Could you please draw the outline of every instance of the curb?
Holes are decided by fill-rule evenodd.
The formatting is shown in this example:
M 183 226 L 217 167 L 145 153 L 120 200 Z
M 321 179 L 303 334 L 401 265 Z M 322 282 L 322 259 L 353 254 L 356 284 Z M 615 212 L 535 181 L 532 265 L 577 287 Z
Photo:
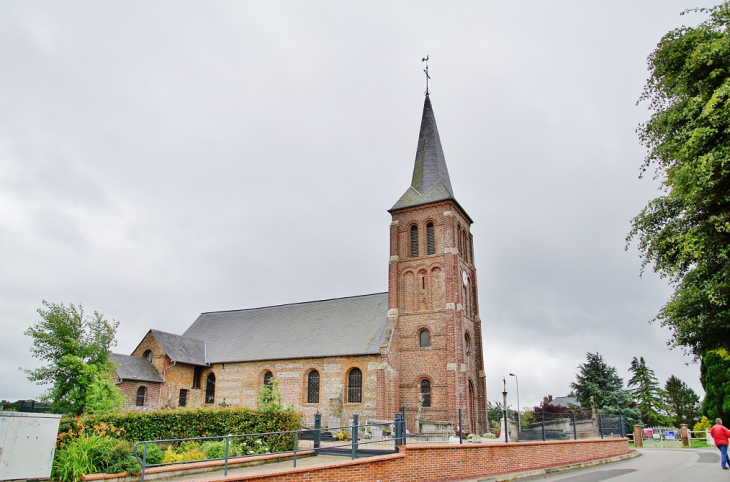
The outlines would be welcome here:
M 625 460 L 641 456 L 641 453 L 633 449 L 630 453 L 608 458 L 570 464 L 561 466 L 517 472 L 508 473 L 484 478 L 462 480 L 461 482 L 508 482 L 528 478 L 542 476 L 546 476 L 564 472 L 606 464 Z

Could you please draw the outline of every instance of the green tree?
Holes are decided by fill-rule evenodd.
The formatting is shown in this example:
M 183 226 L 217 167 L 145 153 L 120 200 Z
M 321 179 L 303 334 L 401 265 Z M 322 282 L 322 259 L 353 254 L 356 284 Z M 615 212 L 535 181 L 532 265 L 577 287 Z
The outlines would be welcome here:
M 672 374 L 667 380 L 664 387 L 665 395 L 665 401 L 669 415 L 673 419 L 676 426 L 686 424 L 691 427 L 700 420 L 701 415 L 699 402 L 700 402 L 699 396 L 684 382 Z
M 273 379 L 271 381 L 262 385 L 256 392 L 259 410 L 266 412 L 276 412 L 284 410 L 293 410 L 293 403 L 286 407 L 284 404 L 283 399 L 278 388 L 279 384 L 279 380 Z
M 648 101 L 652 114 L 649 121 L 639 126 L 638 133 L 648 152 L 643 165 L 643 172 L 652 167 L 661 183 L 662 195 L 652 200 L 633 220 L 626 244 L 637 238 L 644 269 L 648 264 L 675 287 L 668 302 L 660 309 L 655 319 L 672 330 L 670 346 L 681 346 L 698 357 L 711 348 L 730 348 L 730 32 L 730 4 L 726 2 L 712 8 L 694 10 L 708 14 L 710 18 L 695 27 L 680 27 L 666 34 L 648 59 L 650 74 L 640 101 Z
M 702 414 L 712 420 L 719 418 L 727 419 L 726 415 L 730 414 L 730 357 L 726 351 L 722 350 L 717 350 L 706 353 L 702 358 L 700 367 L 701 373 L 700 379 L 705 391 L 705 396 L 701 406 Z
M 40 385 L 51 385 L 42 399 L 51 403 L 55 410 L 79 414 L 89 410 L 97 413 L 114 410 L 118 405 L 121 395 L 108 374 L 116 368 L 108 358 L 110 348 L 116 344 L 115 337 L 118 322 L 106 320 L 100 313 L 96 312 L 90 317 L 85 315 L 82 306 L 68 305 L 51 303 L 44 300 L 43 307 L 37 310 L 41 318 L 39 322 L 26 330 L 25 334 L 33 339 L 31 354 L 47 364 L 38 369 L 23 369 L 30 380 Z
M 669 424 L 669 420 L 660 412 L 666 411 L 663 401 L 664 395 L 653 370 L 648 367 L 643 357 L 638 358 L 634 357 L 628 370 L 633 374 L 627 384 L 641 414 L 641 419 L 644 424 L 652 426 Z
M 586 353 L 587 361 L 577 367 L 579 371 L 576 375 L 576 381 L 571 384 L 571 389 L 575 390 L 576 397 L 580 403 L 581 407 L 588 408 L 592 406 L 591 399 L 592 397 L 597 409 L 601 409 L 605 406 L 614 404 L 620 401 L 620 395 L 618 398 L 614 395 L 623 392 L 623 381 L 617 373 L 616 368 L 608 365 L 599 353 Z

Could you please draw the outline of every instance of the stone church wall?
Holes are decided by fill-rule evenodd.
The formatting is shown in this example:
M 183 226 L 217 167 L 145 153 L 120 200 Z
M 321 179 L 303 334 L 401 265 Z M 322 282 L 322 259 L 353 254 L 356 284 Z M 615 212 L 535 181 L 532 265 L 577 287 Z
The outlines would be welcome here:
M 265 372 L 271 371 L 275 380 L 279 381 L 279 390 L 286 405 L 293 404 L 296 411 L 302 413 L 309 422 L 317 412 L 322 414 L 324 423 L 335 414 L 330 399 L 339 398 L 342 402 L 342 421 L 346 424 L 353 414 L 358 414 L 361 420 L 376 418 L 377 390 L 377 370 L 379 363 L 379 355 L 364 355 L 352 356 L 245 362 L 214 364 L 212 370 L 216 377 L 215 405 L 225 404 L 257 408 L 256 390 L 262 386 Z M 358 403 L 347 403 L 347 377 L 350 370 L 356 367 L 362 371 L 362 401 Z M 311 370 L 317 370 L 320 375 L 319 403 L 307 403 L 307 379 Z

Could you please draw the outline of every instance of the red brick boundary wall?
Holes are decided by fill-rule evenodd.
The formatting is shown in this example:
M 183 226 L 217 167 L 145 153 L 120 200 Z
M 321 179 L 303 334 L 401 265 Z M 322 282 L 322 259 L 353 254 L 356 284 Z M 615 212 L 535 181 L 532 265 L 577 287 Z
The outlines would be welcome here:
M 258 482 L 305 482 L 314 481 L 331 482 L 354 481 L 411 482 L 455 481 L 521 471 L 547 468 L 601 459 L 630 453 L 628 438 L 616 439 L 514 443 L 508 444 L 500 443 L 453 445 L 412 445 L 401 447 L 401 453 L 361 459 L 323 467 L 292 469 L 274 474 L 266 474 L 242 476 L 229 476 L 226 481 L 254 480 Z

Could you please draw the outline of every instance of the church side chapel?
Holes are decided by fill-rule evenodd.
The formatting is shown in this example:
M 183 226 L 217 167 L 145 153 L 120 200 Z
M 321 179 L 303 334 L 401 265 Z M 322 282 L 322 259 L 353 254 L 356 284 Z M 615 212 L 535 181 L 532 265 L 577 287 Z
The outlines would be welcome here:
M 111 359 L 119 365 L 115 374 L 129 410 L 208 406 L 257 406 L 256 390 L 275 379 L 283 399 L 310 420 L 319 412 L 325 425 L 339 426 L 358 414 L 362 420 L 389 420 L 406 405 L 409 431 L 417 431 L 417 418 L 428 420 L 452 419 L 461 407 L 466 431 L 486 431 L 486 389 L 473 243 L 470 228 L 473 222 L 454 196 L 428 90 L 425 99 L 411 185 L 391 209 L 388 292 L 259 308 L 202 313 L 181 336 L 151 329 L 130 356 L 113 353 Z

